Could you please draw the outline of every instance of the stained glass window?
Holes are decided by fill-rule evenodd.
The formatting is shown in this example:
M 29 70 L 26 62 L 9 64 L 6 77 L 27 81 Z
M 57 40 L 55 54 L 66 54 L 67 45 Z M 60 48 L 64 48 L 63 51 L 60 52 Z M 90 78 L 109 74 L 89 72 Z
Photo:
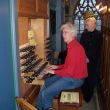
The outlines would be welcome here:
M 92 11 L 94 14 L 96 18 L 97 22 L 97 27 L 95 27 L 99 30 L 101 30 L 101 18 L 99 13 L 95 7 L 96 5 L 96 0 L 80 0 L 80 1 L 76 8 L 75 14 L 73 16 L 74 23 L 75 23 L 79 31 L 79 35 L 80 34 L 84 31 L 84 13 L 87 11 Z

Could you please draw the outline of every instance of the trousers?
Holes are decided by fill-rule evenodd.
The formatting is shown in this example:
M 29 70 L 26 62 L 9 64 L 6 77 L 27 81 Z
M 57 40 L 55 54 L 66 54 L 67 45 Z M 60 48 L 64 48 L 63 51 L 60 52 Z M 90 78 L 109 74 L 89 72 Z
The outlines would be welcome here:
M 36 105 L 39 110 L 46 110 L 51 107 L 53 106 L 53 101 L 54 97 L 58 95 L 62 90 L 71 89 L 77 88 L 81 86 L 83 84 L 84 80 L 85 79 L 77 79 L 69 78 L 61 77 L 57 75 L 53 75 L 55 76 L 50 77 L 45 80 L 45 84 L 41 87 L 39 94 L 37 98 Z

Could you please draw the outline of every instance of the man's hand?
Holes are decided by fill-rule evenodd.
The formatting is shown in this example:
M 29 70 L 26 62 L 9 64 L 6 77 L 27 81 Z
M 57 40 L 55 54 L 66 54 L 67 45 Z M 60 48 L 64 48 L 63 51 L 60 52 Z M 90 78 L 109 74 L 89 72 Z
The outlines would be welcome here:
M 56 65 L 50 65 L 49 64 L 48 69 L 58 69 L 58 66 Z
M 87 63 L 89 63 L 89 59 L 88 58 L 86 59 Z
M 45 74 L 49 74 L 47 73 L 51 74 L 55 74 L 54 71 L 55 70 L 50 69 L 46 69 Z

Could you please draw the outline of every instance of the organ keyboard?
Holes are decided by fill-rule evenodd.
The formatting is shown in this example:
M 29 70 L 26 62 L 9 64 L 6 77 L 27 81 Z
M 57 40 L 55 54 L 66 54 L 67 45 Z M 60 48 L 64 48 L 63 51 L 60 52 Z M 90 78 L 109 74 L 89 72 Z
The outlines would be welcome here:
M 42 80 L 50 76 L 49 74 L 45 74 L 46 69 L 49 63 L 47 63 L 49 62 L 45 60 L 40 58 L 39 57 L 37 54 L 36 55 L 34 49 L 36 48 L 33 46 L 26 45 L 28 46 L 25 46 L 21 48 L 20 49 L 20 63 L 21 67 L 20 68 L 21 74 L 21 78 L 22 78 L 24 83 L 34 84 L 38 85 L 36 84 L 40 85 L 39 84 L 41 85 L 45 82 Z
M 28 75 L 27 73 L 23 73 L 22 77 L 23 77 L 24 82 L 32 84 L 36 84 L 34 83 L 37 82 L 37 84 L 39 84 L 38 81 L 43 82 L 44 81 L 40 81 L 46 78 L 46 77 L 50 75 L 46 75 L 45 72 L 47 65 L 48 67 L 48 62 L 41 61 L 39 65 L 35 68 L 34 68 L 32 72 L 28 72 Z M 36 80 L 37 80 L 37 81 L 36 81 Z

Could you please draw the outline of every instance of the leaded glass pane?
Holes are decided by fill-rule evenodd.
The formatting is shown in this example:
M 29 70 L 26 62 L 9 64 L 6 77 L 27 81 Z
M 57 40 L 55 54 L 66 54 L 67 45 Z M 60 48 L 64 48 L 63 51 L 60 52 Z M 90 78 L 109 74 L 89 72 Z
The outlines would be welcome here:
M 80 32 L 82 30 L 83 32 L 84 28 L 84 25 L 81 25 L 80 23 Z
M 79 30 L 79 20 L 75 20 L 74 23 L 77 27 Z
M 98 24 L 96 28 L 98 29 L 96 30 L 101 30 L 101 26 L 99 25 Z
M 84 20 L 80 20 L 80 24 L 83 25 L 84 25 Z
M 96 0 L 92 0 L 93 4 L 96 5 Z
M 97 20 L 97 25 L 101 25 L 101 20 Z

